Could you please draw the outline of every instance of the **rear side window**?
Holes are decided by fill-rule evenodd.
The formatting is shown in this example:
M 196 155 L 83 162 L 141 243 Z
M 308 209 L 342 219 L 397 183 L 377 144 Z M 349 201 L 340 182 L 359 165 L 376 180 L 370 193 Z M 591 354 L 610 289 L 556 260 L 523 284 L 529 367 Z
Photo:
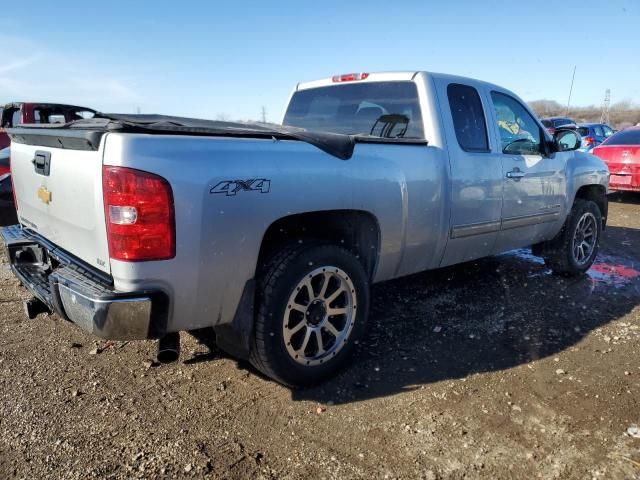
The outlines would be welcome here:
M 396 82 L 373 82 L 344 84 L 308 89 L 294 92 L 283 121 L 284 125 L 343 134 L 371 136 L 389 138 L 412 138 L 423 139 L 424 133 L 416 83 L 395 81 Z
M 447 93 L 457 140 L 461 148 L 466 151 L 473 152 L 489 152 L 486 124 L 483 107 L 478 93 L 475 88 L 466 85 L 456 84 L 450 84 L 447 88 Z
M 633 128 L 620 131 L 614 134 L 605 140 L 602 144 L 611 146 L 616 145 L 640 145 L 640 128 Z
M 604 137 L 604 132 L 601 126 L 593 126 L 595 135 L 600 137 Z
M 15 127 L 16 126 L 22 124 L 22 118 L 21 111 L 17 109 L 13 111 L 12 115 L 11 126 Z

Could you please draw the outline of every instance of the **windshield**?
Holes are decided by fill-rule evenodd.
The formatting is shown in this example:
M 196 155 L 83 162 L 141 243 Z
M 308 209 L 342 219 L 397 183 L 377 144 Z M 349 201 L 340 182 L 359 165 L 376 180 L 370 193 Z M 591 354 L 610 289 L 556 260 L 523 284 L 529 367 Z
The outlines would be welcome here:
M 412 82 L 371 82 L 355 84 L 346 84 L 302 90 L 294 93 L 284 118 L 283 125 L 350 135 L 368 135 L 387 138 L 424 138 L 423 127 L 416 85 Z

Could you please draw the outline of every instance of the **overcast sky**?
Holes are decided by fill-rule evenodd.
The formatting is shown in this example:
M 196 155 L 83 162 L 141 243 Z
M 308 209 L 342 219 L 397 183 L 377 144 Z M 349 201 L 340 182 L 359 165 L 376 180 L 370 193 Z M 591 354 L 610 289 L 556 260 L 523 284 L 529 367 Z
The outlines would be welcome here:
M 602 104 L 605 88 L 611 88 L 612 102 L 626 99 L 640 103 L 640 0 L 585 0 L 565 2 L 515 0 L 365 1 L 238 1 L 231 2 L 123 1 L 96 2 L 67 0 L 60 2 L 22 0 L 2 3 L 0 37 L 0 103 L 11 101 L 51 101 L 77 104 L 108 112 L 142 112 L 214 118 L 224 113 L 229 119 L 259 119 L 262 105 L 266 107 L 268 120 L 279 121 L 290 91 L 297 82 L 327 77 L 337 73 L 394 70 L 428 70 L 475 77 L 510 88 L 526 100 L 553 99 L 566 104 L 574 64 L 577 68 L 572 105 Z

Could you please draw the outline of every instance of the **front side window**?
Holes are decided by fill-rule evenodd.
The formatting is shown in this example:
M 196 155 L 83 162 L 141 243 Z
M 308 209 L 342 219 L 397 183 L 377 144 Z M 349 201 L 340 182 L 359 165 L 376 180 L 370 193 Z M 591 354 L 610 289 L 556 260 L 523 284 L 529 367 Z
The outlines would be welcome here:
M 501 140 L 502 152 L 506 154 L 529 155 L 539 155 L 541 151 L 542 140 L 541 131 L 537 123 L 531 114 L 515 99 L 507 95 L 493 91 L 491 95 L 497 121 L 497 125 Z
M 394 82 L 371 82 L 335 85 L 301 90 L 294 93 L 288 107 L 283 121 L 283 125 L 343 134 L 371 136 L 387 138 L 407 138 L 422 139 L 424 134 L 417 89 L 415 83 L 406 81 Z
M 603 125 L 602 128 L 603 128 L 604 136 L 607 137 L 611 136 L 614 133 L 612 129 L 606 125 Z
M 447 88 L 447 94 L 451 111 L 456 136 L 459 144 L 462 149 L 469 152 L 488 152 L 489 150 L 487 131 L 484 113 L 481 101 L 478 93 L 476 89 L 467 85 L 455 84 L 450 84 Z

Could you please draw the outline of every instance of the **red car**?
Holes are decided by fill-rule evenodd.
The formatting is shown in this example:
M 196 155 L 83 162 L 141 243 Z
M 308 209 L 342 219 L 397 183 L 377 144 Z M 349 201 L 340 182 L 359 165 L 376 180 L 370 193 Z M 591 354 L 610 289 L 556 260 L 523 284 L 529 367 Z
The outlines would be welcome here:
M 610 189 L 615 190 L 640 191 L 640 127 L 630 127 L 614 134 L 607 139 L 597 147 L 593 149 L 591 153 L 601 158 L 608 166 L 611 174 L 610 179 Z
M 89 108 L 62 104 L 40 103 L 11 103 L 0 107 L 0 150 L 9 146 L 10 140 L 4 129 L 13 127 L 20 124 L 39 123 L 64 123 L 85 118 L 90 118 L 94 116 L 95 110 Z

